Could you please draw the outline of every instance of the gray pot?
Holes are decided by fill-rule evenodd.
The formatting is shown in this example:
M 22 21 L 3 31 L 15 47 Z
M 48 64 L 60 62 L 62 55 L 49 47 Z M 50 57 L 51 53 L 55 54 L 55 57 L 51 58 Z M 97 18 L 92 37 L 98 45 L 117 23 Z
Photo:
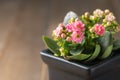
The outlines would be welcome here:
M 117 53 L 120 53 L 119 51 L 113 52 L 119 55 L 115 55 L 105 60 L 95 62 L 87 64 L 79 62 L 68 61 L 62 58 L 53 56 L 53 53 L 51 52 L 47 49 L 42 51 L 41 50 L 40 54 L 42 58 L 43 61 L 47 64 L 49 72 L 49 80 L 120 80 L 120 55 Z

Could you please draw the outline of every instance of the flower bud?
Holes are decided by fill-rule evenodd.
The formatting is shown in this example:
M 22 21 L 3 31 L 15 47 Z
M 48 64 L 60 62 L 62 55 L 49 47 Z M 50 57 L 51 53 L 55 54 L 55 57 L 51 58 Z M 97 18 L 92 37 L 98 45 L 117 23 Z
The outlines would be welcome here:
M 59 46 L 62 46 L 62 43 L 61 42 L 57 42 L 58 47 Z
M 80 18 L 77 18 L 76 17 L 75 22 L 80 20 L 78 19 Z
M 103 22 L 106 22 L 106 19 L 103 19 Z
M 93 34 L 90 35 L 92 36 L 90 37 L 95 38 L 95 35 Z
M 90 16 L 91 21 L 92 20 L 95 20 L 95 16 Z
M 84 13 L 85 18 L 88 18 L 90 14 L 88 13 L 90 12 L 85 12 L 85 15 Z
M 65 52 L 64 54 L 64 48 L 61 47 L 59 50 L 61 52 L 61 56 L 64 56 Z
M 57 26 L 62 27 L 64 27 L 64 25 L 65 24 L 61 23 Z
M 66 38 L 66 34 L 62 33 L 61 36 L 61 38 Z
M 107 27 L 107 24 L 105 24 L 104 27 Z
M 112 14 L 114 13 L 109 13 L 109 14 L 105 16 L 105 20 L 109 22 L 111 22 L 115 20 L 116 19 L 114 15 Z
M 68 52 L 69 51 L 65 50 L 62 46 L 59 50 L 61 52 L 61 56 L 66 56 Z
M 75 21 L 75 18 L 71 18 L 69 22 L 71 23 Z
M 100 17 L 103 17 L 104 12 L 100 9 L 96 9 L 93 13 L 94 16 L 102 18 Z
M 94 28 L 93 26 L 90 30 L 90 32 L 94 32 Z
M 73 40 L 69 37 L 67 37 L 66 40 L 67 41 L 69 42 Z
M 83 20 L 85 17 L 84 15 L 81 16 Z
M 107 9 L 104 11 L 106 15 L 110 13 L 109 9 Z
M 107 22 L 107 26 L 110 26 L 111 24 L 111 22 Z

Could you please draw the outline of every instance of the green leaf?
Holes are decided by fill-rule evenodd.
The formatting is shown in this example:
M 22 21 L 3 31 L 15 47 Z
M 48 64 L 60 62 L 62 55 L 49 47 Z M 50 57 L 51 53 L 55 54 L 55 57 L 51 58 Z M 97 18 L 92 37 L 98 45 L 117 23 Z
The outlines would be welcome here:
M 67 50 L 69 50 L 67 41 L 65 40 L 63 40 L 62 43 L 63 43 L 62 47 Z
M 64 18 L 64 21 L 63 22 L 65 25 L 68 24 L 69 20 L 72 18 L 77 18 L 78 17 L 76 13 L 72 11 L 69 11 Z
M 103 54 L 102 53 L 101 59 L 104 59 L 110 56 L 113 48 L 113 45 L 109 45 L 111 46 L 108 46 Z
M 57 44 L 54 40 L 51 39 L 46 36 L 42 36 L 42 38 L 44 42 L 50 51 L 54 53 L 56 55 L 60 55 L 60 51 L 57 49 L 59 48 Z
M 92 53 L 91 57 L 86 60 L 86 61 L 90 61 L 93 60 L 98 57 L 99 54 L 101 49 L 99 44 L 96 44 L 95 50 L 93 54 Z
M 67 59 L 76 60 L 77 60 L 81 61 L 86 59 L 90 57 L 91 55 L 90 54 L 86 54 L 80 53 L 81 54 L 77 54 L 72 56 L 67 56 Z
M 81 54 L 84 49 L 83 48 L 81 49 L 76 49 L 70 50 L 70 54 L 74 55 L 79 54 Z
M 100 37 L 98 41 L 102 49 L 102 54 L 111 43 L 112 45 L 112 34 L 108 31 L 106 31 L 104 36 L 101 37 L 101 39 Z
M 120 48 L 120 39 L 116 40 L 113 42 L 113 50 L 116 50 Z

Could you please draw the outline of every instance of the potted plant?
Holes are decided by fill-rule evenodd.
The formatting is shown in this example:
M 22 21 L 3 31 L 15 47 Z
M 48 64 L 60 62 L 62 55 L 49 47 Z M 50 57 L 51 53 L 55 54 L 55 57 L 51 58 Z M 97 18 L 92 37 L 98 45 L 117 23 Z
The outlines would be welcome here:
M 119 77 L 120 69 L 120 64 L 119 66 L 120 58 L 119 52 L 120 44 L 120 39 L 115 39 L 114 35 L 118 32 L 119 32 L 119 24 L 118 24 L 114 15 L 114 14 L 107 9 L 106 10 L 96 9 L 96 11 L 95 9 L 91 15 L 89 12 L 84 12 L 86 13 L 81 16 L 78 16 L 76 13 L 72 12 L 68 12 L 64 19 L 63 23 L 60 23 L 56 29 L 54 30 L 53 31 L 52 35 L 53 39 L 50 38 L 46 36 L 43 36 L 43 40 L 48 48 L 48 49 L 41 51 L 40 53 L 43 60 L 48 66 L 49 74 L 49 80 L 120 80 L 120 75 Z

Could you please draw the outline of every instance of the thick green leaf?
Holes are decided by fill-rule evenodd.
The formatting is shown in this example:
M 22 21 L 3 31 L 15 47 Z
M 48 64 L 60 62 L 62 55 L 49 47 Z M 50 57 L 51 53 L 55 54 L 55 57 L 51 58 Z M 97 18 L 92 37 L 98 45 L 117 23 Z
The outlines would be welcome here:
M 108 31 L 106 31 L 104 36 L 101 37 L 101 39 L 100 37 L 98 41 L 101 46 L 102 50 L 102 54 L 106 49 L 112 42 L 112 34 Z
M 76 50 L 75 48 L 74 50 L 70 50 L 70 54 L 74 55 L 79 54 L 81 54 L 84 49 L 78 49 Z
M 99 54 L 101 49 L 99 44 L 96 44 L 95 50 L 93 54 L 92 53 L 91 57 L 86 60 L 86 61 L 90 61 L 93 60 L 98 57 Z
M 67 59 L 76 60 L 77 60 L 81 61 L 86 59 L 90 57 L 91 55 L 90 54 L 86 54 L 80 53 L 81 54 L 77 54 L 72 56 L 67 56 Z
M 69 20 L 72 18 L 77 18 L 78 17 L 76 13 L 72 11 L 69 11 L 64 18 L 64 21 L 63 22 L 65 25 L 68 24 Z
M 46 36 L 44 36 L 42 37 L 44 42 L 46 45 L 50 50 L 52 52 L 57 55 L 60 55 L 60 51 L 57 49 L 59 48 L 57 44 L 54 40 L 51 39 Z
M 111 45 L 107 47 L 105 51 L 101 57 L 101 59 L 104 59 L 110 56 L 113 48 L 113 45 Z
M 119 39 L 113 42 L 113 50 L 116 50 L 120 48 L 120 39 Z

